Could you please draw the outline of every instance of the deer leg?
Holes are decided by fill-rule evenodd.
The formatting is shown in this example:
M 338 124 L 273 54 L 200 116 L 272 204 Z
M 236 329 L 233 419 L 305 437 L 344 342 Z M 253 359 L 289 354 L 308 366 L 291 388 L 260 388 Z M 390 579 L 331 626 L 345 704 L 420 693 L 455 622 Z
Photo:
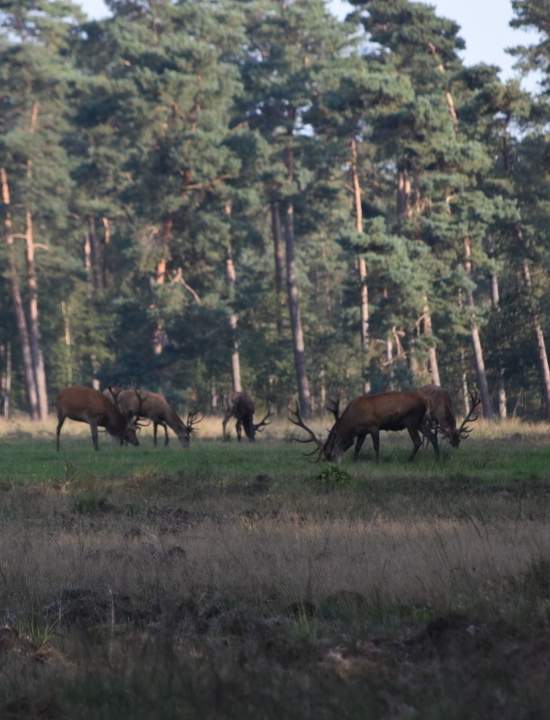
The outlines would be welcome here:
M 154 445 L 156 448 L 157 444 L 157 436 L 158 428 L 158 424 L 159 423 L 153 422 L 153 435 Z
M 423 433 L 432 445 L 436 458 L 439 460 L 440 456 L 437 431 L 434 431 L 430 429 L 423 429 Z
M 169 437 L 166 423 L 163 423 L 163 425 L 165 436 L 165 441 L 164 443 L 165 447 L 169 445 Z
M 60 449 L 60 433 L 63 425 L 66 418 L 64 417 L 58 417 L 58 422 L 56 432 L 56 446 L 58 452 Z
M 94 421 L 90 421 L 90 426 L 92 438 L 93 445 L 95 450 L 98 451 L 99 447 L 98 446 L 98 432 L 97 423 Z M 121 445 L 122 443 L 122 437 L 121 439 Z
M 361 448 L 367 436 L 367 433 L 357 435 L 356 439 L 354 453 L 354 457 L 353 455 L 354 460 L 358 460 Z
M 225 440 L 227 439 L 226 426 L 231 416 L 231 415 L 226 413 L 222 421 L 222 425 L 223 439 Z
M 380 435 L 379 431 L 373 431 L 375 432 L 371 432 L 371 435 L 375 452 L 376 462 L 379 463 L 380 459 L 379 451 L 380 445 Z
M 409 427 L 407 429 L 414 446 L 413 450 L 409 458 L 409 461 L 413 461 L 418 451 L 422 445 L 422 441 L 419 433 L 417 429 Z
M 242 436 L 242 424 L 240 420 L 238 420 L 236 424 L 236 429 L 238 441 L 241 442 Z

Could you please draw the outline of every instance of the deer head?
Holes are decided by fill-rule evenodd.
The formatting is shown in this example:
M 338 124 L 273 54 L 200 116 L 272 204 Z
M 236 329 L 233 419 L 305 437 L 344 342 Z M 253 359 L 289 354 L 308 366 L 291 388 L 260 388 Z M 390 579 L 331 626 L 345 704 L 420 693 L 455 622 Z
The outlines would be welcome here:
M 193 410 L 188 413 L 186 421 L 184 424 L 185 429 L 187 433 L 187 441 L 186 445 L 188 445 L 191 434 L 194 430 L 194 426 L 201 422 L 205 417 L 201 414 L 200 414 L 198 410 Z

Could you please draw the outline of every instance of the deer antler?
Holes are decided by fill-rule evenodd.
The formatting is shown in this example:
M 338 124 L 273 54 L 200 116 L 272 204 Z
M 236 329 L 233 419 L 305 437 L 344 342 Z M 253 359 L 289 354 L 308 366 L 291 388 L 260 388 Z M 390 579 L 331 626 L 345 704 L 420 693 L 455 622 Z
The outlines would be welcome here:
M 263 428 L 268 425 L 271 424 L 272 420 L 270 420 L 270 419 L 272 415 L 271 410 L 268 405 L 268 412 L 260 422 L 256 424 L 254 424 L 255 431 L 258 432 L 262 431 Z
M 326 405 L 326 409 L 333 415 L 336 422 L 340 416 L 340 398 L 335 398 L 329 400 L 328 404 Z
M 319 461 L 324 449 L 324 444 L 319 439 L 312 429 L 307 426 L 301 416 L 298 404 L 297 402 L 294 410 L 289 409 L 288 420 L 294 425 L 306 431 L 309 437 L 304 439 L 298 438 L 294 438 L 294 441 L 305 444 L 313 442 L 317 447 L 311 452 L 305 454 L 311 456 L 318 456 L 312 461 Z
M 193 432 L 193 427 L 199 423 L 204 419 L 204 415 L 200 414 L 198 410 L 193 410 L 188 413 L 187 419 L 185 424 L 187 429 L 189 433 Z
M 476 412 L 477 407 L 480 405 L 481 401 L 479 394 L 469 390 L 470 400 L 470 409 L 468 413 L 465 417 L 458 431 L 458 433 L 461 439 L 467 439 L 471 433 L 473 429 L 467 426 L 478 420 L 479 416 Z

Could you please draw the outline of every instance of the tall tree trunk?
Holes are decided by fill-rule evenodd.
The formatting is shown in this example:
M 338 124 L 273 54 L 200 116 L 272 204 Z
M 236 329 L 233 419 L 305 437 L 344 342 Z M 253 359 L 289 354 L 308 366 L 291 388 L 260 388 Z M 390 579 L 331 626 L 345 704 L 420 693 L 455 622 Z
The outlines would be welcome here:
M 424 298 L 423 317 L 424 334 L 429 341 L 428 358 L 429 371 L 431 376 L 432 383 L 440 387 L 441 383 L 436 348 L 433 342 L 433 329 L 430 309 L 427 294 Z
M 464 347 L 461 344 L 459 351 L 459 355 L 461 375 L 461 387 L 463 399 L 463 403 L 464 413 L 465 417 L 469 412 L 470 408 L 470 402 L 467 370 L 466 355 Z
M 272 200 L 270 204 L 272 234 L 274 255 L 276 316 L 277 335 L 281 340 L 283 332 L 283 319 L 282 315 L 283 299 L 283 288 L 285 267 L 284 242 L 281 226 L 280 207 L 278 201 Z
M 409 361 L 409 369 L 413 384 L 413 385 L 417 386 L 420 376 L 420 368 L 418 360 L 417 347 L 417 340 L 414 329 L 410 337 L 408 357 Z
M 453 95 L 448 88 L 445 91 L 445 96 L 448 112 L 452 122 L 455 133 L 457 132 L 459 122 Z M 436 47 L 433 43 L 429 42 L 428 44 L 428 48 L 436 63 L 436 67 L 439 73 L 444 76 L 446 72 L 438 51 Z
M 90 216 L 88 221 L 89 225 L 89 235 L 91 258 L 91 263 L 93 283 L 94 290 L 96 294 L 104 289 L 104 274 L 103 245 L 101 240 L 98 235 L 97 230 L 96 219 L 94 216 Z
M 371 385 L 368 373 L 369 329 L 369 301 L 367 265 L 364 256 L 360 253 L 357 257 L 357 264 L 360 293 L 360 331 L 362 366 L 363 392 L 367 395 L 371 390 Z M 357 233 L 362 234 L 364 230 L 361 187 L 357 161 L 358 157 L 356 141 L 354 137 L 351 142 L 351 168 L 354 202 L 356 227 Z
M 394 364 L 393 341 L 393 335 L 392 331 L 388 331 L 386 339 L 386 364 L 388 376 L 388 386 L 389 390 L 393 390 L 395 377 L 394 376 Z
M 0 168 L 0 181 L 2 193 L 2 200 L 4 207 L 4 221 L 5 241 L 7 252 L 8 271 L 10 290 L 21 347 L 24 371 L 25 383 L 31 417 L 34 421 L 39 418 L 39 406 L 33 365 L 31 344 L 20 286 L 14 243 L 14 237 L 8 176 L 5 168 Z
M 91 246 L 89 227 L 86 230 L 84 237 L 83 250 L 83 256 L 84 268 L 86 273 L 89 290 L 89 296 L 91 297 L 93 293 L 92 261 Z
M 211 410 L 212 414 L 217 414 L 219 402 L 219 396 L 216 384 L 216 380 L 212 377 L 211 386 L 210 398 Z
M 66 381 L 68 385 L 73 385 L 73 370 L 72 345 L 72 341 L 69 310 L 66 301 L 61 301 L 61 311 L 63 319 L 64 331 L 64 342 L 66 350 Z
M 474 351 L 474 355 L 484 417 L 488 419 L 493 417 L 493 409 L 489 391 L 483 351 L 477 317 L 474 295 L 472 290 L 468 290 L 467 295 L 468 306 L 470 311 L 471 336 Z M 471 261 L 472 250 L 471 239 L 467 236 L 464 241 L 465 259 L 465 271 L 469 277 L 472 273 L 472 259 Z
M 31 210 L 27 208 L 26 215 L 26 231 L 25 235 L 26 243 L 27 280 L 30 327 L 31 350 L 33 359 L 33 365 L 37 394 L 39 414 L 39 418 L 43 420 L 48 417 L 48 404 L 46 374 L 41 339 L 38 297 L 38 282 L 35 261 L 35 248 L 33 226 L 33 218 Z
M 411 200 L 412 188 L 410 179 L 406 170 L 402 169 L 398 171 L 397 202 L 397 214 L 400 220 L 401 221 L 410 218 L 411 214 Z
M 544 333 L 540 317 L 539 310 L 533 297 L 532 286 L 532 279 L 528 260 L 525 258 L 522 262 L 522 274 L 528 296 L 532 323 L 536 338 L 539 362 L 539 366 L 541 374 L 545 417 L 550 419 L 550 369 Z
M 0 345 L 0 361 L 2 365 L 1 382 L 0 390 L 2 397 L 2 416 L 6 419 L 10 417 L 11 403 L 12 373 L 12 349 L 11 342 L 8 341 L 4 344 Z
M 413 191 L 411 181 L 406 170 L 400 170 L 398 174 L 397 203 L 398 215 L 400 223 L 407 219 L 411 218 L 414 213 L 421 212 L 423 203 L 418 193 L 416 195 L 416 203 L 413 203 L 412 195 Z M 441 385 L 437 354 L 437 348 L 434 342 L 432 321 L 429 303 L 427 294 L 425 296 L 422 310 L 423 326 L 424 334 L 428 342 L 428 368 L 431 378 L 432 383 L 438 386 Z
M 229 237 L 227 246 L 226 265 L 226 276 L 228 287 L 229 302 L 230 308 L 229 319 L 229 323 L 231 339 L 231 356 L 232 378 L 233 392 L 242 392 L 240 360 L 238 333 L 238 315 L 235 309 L 236 287 L 236 273 L 233 256 L 231 237 Z M 231 215 L 231 205 L 229 201 L 225 203 L 224 212 L 229 222 Z
M 38 404 L 39 419 L 47 419 L 48 411 L 47 384 L 44 359 L 42 350 L 38 296 L 38 281 L 35 262 L 35 250 L 33 220 L 30 198 L 26 208 L 26 228 L 25 233 L 26 251 L 27 280 L 29 311 L 29 326 L 33 367 Z M 38 102 L 32 102 L 30 128 L 31 136 L 36 132 L 40 107 Z M 33 171 L 33 162 L 30 158 L 27 162 L 27 181 L 32 185 Z
M 286 252 L 286 267 L 287 295 L 292 334 L 294 361 L 297 381 L 300 409 L 305 418 L 311 414 L 311 399 L 310 390 L 305 363 L 305 347 L 302 324 L 299 293 L 296 274 L 293 205 L 291 201 L 287 201 L 285 206 L 284 223 L 285 246 Z
M 157 263 L 155 271 L 155 279 L 154 281 L 155 287 L 161 287 L 166 283 L 167 277 L 167 268 L 170 244 L 172 235 L 173 220 L 169 216 L 163 220 L 161 232 L 161 244 L 162 242 L 161 256 Z M 162 354 L 167 341 L 165 330 L 165 326 L 163 318 L 159 316 L 155 322 L 152 341 L 154 354 L 158 356 Z M 160 314 L 158 307 L 155 302 L 152 307 Z
M 505 383 L 504 370 L 499 361 L 498 374 L 498 410 L 500 419 L 507 419 L 507 396 Z M 491 274 L 491 295 L 493 308 L 496 313 L 500 313 L 500 295 L 499 280 L 497 272 L 493 271 Z
M 103 230 L 102 248 L 101 257 L 101 278 L 102 286 L 105 290 L 107 286 L 107 277 L 106 254 L 106 249 L 111 243 L 111 223 L 108 217 L 103 216 L 101 219 Z

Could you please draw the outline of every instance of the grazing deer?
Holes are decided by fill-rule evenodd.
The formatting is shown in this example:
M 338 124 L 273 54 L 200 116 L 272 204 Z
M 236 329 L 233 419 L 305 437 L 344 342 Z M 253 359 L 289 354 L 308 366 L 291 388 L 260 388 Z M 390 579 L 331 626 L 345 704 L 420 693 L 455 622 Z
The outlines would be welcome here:
M 404 392 L 392 391 L 383 393 L 360 396 L 351 401 L 341 415 L 338 405 L 334 404 L 329 408 L 336 418 L 326 441 L 322 442 L 313 431 L 304 422 L 297 407 L 289 416 L 290 422 L 306 431 L 310 437 L 298 442 L 314 442 L 317 446 L 312 454 L 330 461 L 338 460 L 356 441 L 355 457 L 358 453 L 367 434 L 372 436 L 377 462 L 379 461 L 379 435 L 381 430 L 392 431 L 407 430 L 413 443 L 413 450 L 408 460 L 412 461 L 422 444 L 420 434 L 424 425 L 424 421 L 427 411 L 427 402 L 420 393 L 414 391 Z M 424 429 L 433 444 L 434 435 L 428 426 Z
M 110 435 L 119 438 L 121 446 L 124 442 L 137 446 L 139 442 L 136 433 L 138 412 L 132 412 L 124 413 L 117 405 L 118 396 L 115 390 L 112 394 L 112 400 L 105 396 L 97 390 L 82 386 L 71 386 L 60 391 L 55 402 L 58 420 L 56 432 L 56 445 L 58 452 L 60 448 L 60 433 L 66 418 L 81 422 L 85 422 L 90 425 L 92 440 L 95 450 L 98 451 L 98 427 L 104 427 Z
M 194 425 L 198 424 L 203 418 L 196 411 L 188 413 L 186 423 L 181 419 L 162 394 L 148 391 L 138 391 L 134 389 L 121 389 L 118 394 L 118 403 L 124 412 L 137 412 L 139 406 L 139 417 L 149 419 L 153 424 L 153 433 L 154 445 L 157 446 L 157 434 L 159 425 L 164 429 L 165 437 L 164 446 L 169 445 L 168 426 L 175 433 L 181 446 L 185 448 L 189 446 L 190 438 Z M 112 388 L 105 390 L 104 394 L 110 393 Z
M 242 437 L 242 428 L 244 427 L 245 434 L 250 442 L 254 442 L 256 433 L 262 431 L 264 427 L 270 424 L 271 411 L 269 409 L 266 415 L 259 423 L 255 424 L 253 420 L 255 409 L 254 402 L 246 392 L 237 392 L 230 395 L 225 414 L 222 423 L 224 441 L 227 437 L 226 428 L 227 423 L 231 417 L 236 418 L 236 430 L 239 443 Z
M 476 411 L 481 402 L 480 396 L 470 391 L 470 409 L 459 428 L 457 428 L 450 395 L 445 389 L 435 385 L 429 384 L 419 388 L 418 391 L 426 400 L 428 408 L 427 413 L 427 421 L 435 435 L 436 455 L 438 455 L 438 449 L 437 433 L 440 432 L 450 443 L 452 447 L 458 447 L 461 440 L 467 439 L 472 431 L 468 426 L 479 418 Z
M 418 429 L 425 439 L 431 443 L 437 458 L 439 458 L 438 430 L 447 439 L 453 447 L 458 447 L 460 441 L 467 438 L 473 430 L 467 426 L 478 419 L 476 410 L 480 403 L 480 397 L 470 392 L 471 404 L 470 410 L 459 428 L 457 428 L 449 393 L 444 389 L 435 385 L 427 385 L 418 389 L 418 393 L 424 397 L 427 405 L 426 417 Z M 340 415 L 340 400 L 332 400 L 327 406 L 327 410 L 332 413 L 337 421 Z M 358 458 L 362 446 L 368 433 L 363 433 L 356 436 L 354 459 Z

